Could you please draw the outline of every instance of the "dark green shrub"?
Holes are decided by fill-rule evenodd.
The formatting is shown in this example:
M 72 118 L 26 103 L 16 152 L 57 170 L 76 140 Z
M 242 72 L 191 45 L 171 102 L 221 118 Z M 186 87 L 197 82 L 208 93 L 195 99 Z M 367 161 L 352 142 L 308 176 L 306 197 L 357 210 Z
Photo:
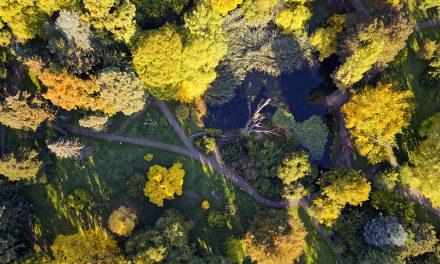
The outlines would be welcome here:
M 241 159 L 242 155 L 243 155 L 241 145 L 237 142 L 233 142 L 231 143 L 223 144 L 220 150 L 220 155 L 222 159 L 225 164 L 230 164 Z
M 207 221 L 210 227 L 214 227 L 221 228 L 225 227 L 227 220 L 228 222 L 228 218 L 227 214 L 214 210 L 213 210 L 208 214 L 207 219 Z
M 395 216 L 401 219 L 407 224 L 411 222 L 415 218 L 414 203 L 408 200 L 400 195 L 380 190 L 382 191 L 376 191 L 371 194 L 371 203 L 372 207 L 381 212 L 385 215 L 390 215 Z

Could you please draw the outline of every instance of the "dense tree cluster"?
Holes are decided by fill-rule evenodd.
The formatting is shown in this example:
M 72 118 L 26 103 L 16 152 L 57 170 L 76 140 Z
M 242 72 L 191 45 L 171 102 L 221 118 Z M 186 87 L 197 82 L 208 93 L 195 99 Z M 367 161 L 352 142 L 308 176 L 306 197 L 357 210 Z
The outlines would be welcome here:
M 286 214 L 286 212 L 271 209 L 269 210 L 261 211 L 256 214 L 245 237 L 246 250 L 251 259 L 260 263 L 291 263 L 297 260 L 302 253 L 305 245 L 305 237 L 307 234 L 303 224 L 297 219 Z

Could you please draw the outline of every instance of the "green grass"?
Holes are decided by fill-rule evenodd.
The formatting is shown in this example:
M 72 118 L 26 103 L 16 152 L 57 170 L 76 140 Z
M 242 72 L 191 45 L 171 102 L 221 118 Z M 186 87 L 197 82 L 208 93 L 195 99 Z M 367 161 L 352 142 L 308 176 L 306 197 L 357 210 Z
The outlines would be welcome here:
M 183 144 L 177 136 L 165 118 L 163 118 L 162 114 L 159 108 L 153 105 L 150 105 L 146 112 L 141 115 L 131 122 L 126 128 L 121 131 L 118 130 L 118 127 L 128 118 L 124 116 L 119 115 L 111 119 L 112 126 L 108 130 L 109 133 L 115 133 L 126 136 L 139 138 L 154 141 L 180 146 L 183 146 Z M 147 118 L 152 120 L 157 123 L 157 127 L 151 130 L 147 129 L 144 123 Z
M 177 208 L 190 220 L 194 221 L 195 225 L 190 234 L 191 241 L 196 244 L 201 251 L 214 252 L 222 251 L 224 240 L 230 235 L 242 236 L 247 228 L 248 222 L 259 207 L 251 197 L 241 191 L 222 176 L 212 171 L 198 161 L 181 155 L 151 148 L 79 137 L 82 142 L 94 145 L 96 149 L 95 154 L 88 159 L 84 167 L 80 168 L 74 161 L 55 158 L 46 168 L 45 175 L 47 182 L 29 187 L 27 193 L 34 206 L 36 214 L 35 223 L 35 231 L 50 242 L 59 234 L 70 234 L 82 229 L 88 229 L 98 226 L 106 226 L 106 222 L 112 211 L 122 205 L 128 206 L 136 210 L 139 220 L 139 227 L 146 225 L 152 225 L 160 215 L 163 209 L 149 203 L 147 198 L 140 195 L 141 199 L 134 199 L 129 197 L 126 183 L 129 177 L 138 173 L 145 174 L 149 166 L 157 164 L 168 167 L 177 161 L 182 162 L 186 173 L 184 182 L 183 195 L 178 197 L 174 201 L 165 201 L 165 208 Z M 146 113 L 134 120 L 122 132 L 116 129 L 124 120 L 123 116 L 113 117 L 109 132 L 117 131 L 122 135 L 157 141 L 181 146 L 182 144 L 156 106 L 150 106 Z M 221 229 L 209 227 L 206 222 L 206 217 L 209 211 L 202 210 L 201 205 L 202 200 L 208 200 L 211 205 L 210 210 L 214 209 L 222 211 L 230 204 L 235 204 L 237 209 L 235 216 L 230 217 L 227 227 Z M 93 198 L 93 207 L 78 214 L 67 206 L 67 196 L 77 188 L 85 188 Z M 156 121 L 158 125 L 154 131 L 148 132 L 142 124 L 147 116 Z M 143 158 L 146 153 L 151 153 L 155 156 L 152 162 L 146 162 Z M 187 128 L 196 126 L 189 118 L 185 123 Z M 217 199 L 210 194 L 214 190 L 220 193 L 221 197 Z M 51 138 L 54 132 L 49 129 L 47 135 Z
M 440 16 L 439 17 L 439 12 L 436 11 L 435 8 L 424 11 L 419 8 L 420 4 L 419 5 L 420 0 L 400 0 L 400 2 L 403 6 L 402 12 L 409 17 L 409 18 L 417 23 L 434 19 L 438 19 Z M 384 0 L 362 0 L 362 1 L 367 8 L 372 8 L 379 1 L 386 1 Z
M 311 221 L 309 217 L 305 211 L 302 208 L 296 207 L 290 209 L 290 213 L 295 217 L 297 217 L 303 222 L 308 234 L 306 238 L 306 246 L 304 252 L 299 261 L 300 264 L 329 264 L 338 263 L 338 262 L 333 252 L 329 246 L 316 228 Z
M 412 34 L 408 40 L 408 56 L 405 62 L 401 65 L 383 72 L 381 79 L 385 82 L 397 82 L 400 86 L 401 89 L 411 89 L 414 95 L 414 101 L 416 108 L 411 125 L 406 129 L 402 139 L 402 147 L 405 152 L 411 151 L 417 144 L 419 140 L 417 136 L 419 127 L 422 122 L 440 110 L 440 91 L 435 89 L 427 89 L 422 86 L 421 82 L 421 78 L 426 71 L 428 66 L 428 62 L 417 57 L 417 53 L 422 45 L 424 40 L 428 38 L 434 40 L 440 41 L 440 27 L 434 27 L 418 31 Z

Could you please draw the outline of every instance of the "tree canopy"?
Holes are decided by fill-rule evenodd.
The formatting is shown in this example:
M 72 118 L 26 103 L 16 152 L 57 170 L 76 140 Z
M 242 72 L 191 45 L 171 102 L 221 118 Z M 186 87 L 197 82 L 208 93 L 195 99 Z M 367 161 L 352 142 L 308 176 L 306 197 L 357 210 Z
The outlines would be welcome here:
M 397 134 L 401 133 L 404 128 L 409 125 L 412 112 L 414 107 L 411 101 L 413 96 L 411 91 L 399 91 L 391 84 L 378 83 L 376 87 L 366 85 L 360 92 L 356 92 L 352 97 L 349 102 L 342 107 L 345 117 L 346 125 L 350 132 L 350 135 L 354 142 L 357 149 L 361 155 L 366 156 L 371 163 L 377 163 L 388 159 L 393 160 L 393 152 L 392 148 L 396 146 L 395 140 Z

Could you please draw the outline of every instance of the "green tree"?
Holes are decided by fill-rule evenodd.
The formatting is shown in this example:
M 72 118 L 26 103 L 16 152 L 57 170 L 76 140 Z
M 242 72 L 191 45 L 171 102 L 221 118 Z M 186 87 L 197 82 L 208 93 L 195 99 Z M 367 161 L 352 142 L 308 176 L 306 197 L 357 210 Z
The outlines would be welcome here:
M 214 210 L 213 210 L 211 211 L 210 211 L 207 217 L 207 221 L 210 227 L 214 227 L 221 228 L 225 227 L 226 223 L 228 220 L 227 214 L 226 213 Z
M 338 54 L 343 60 L 343 65 L 337 68 L 332 77 L 339 88 L 347 88 L 359 81 L 363 76 L 363 74 L 371 69 L 382 70 L 388 66 L 388 63 L 392 62 L 401 50 L 406 47 L 406 41 L 413 30 L 414 24 L 410 20 L 406 19 L 398 9 L 387 3 L 381 2 L 372 11 L 367 14 L 359 13 L 352 15 L 348 20 L 340 36 L 341 41 L 338 44 Z
M 397 194 L 391 193 L 387 191 L 376 191 L 371 194 L 371 203 L 372 207 L 381 212 L 385 215 L 390 215 L 395 216 L 403 220 L 407 225 L 414 219 L 416 215 L 414 209 L 414 203 L 408 200 L 402 196 Z
M 22 129 L 30 131 L 36 131 L 40 124 L 46 121 L 52 121 L 55 117 L 51 111 L 47 109 L 45 105 L 42 101 L 35 97 L 30 101 L 30 94 L 26 93 L 20 93 L 13 96 L 6 97 L 5 101 L 0 106 L 0 122 L 6 126 L 10 127 L 14 129 Z
M 113 211 L 109 218 L 108 223 L 108 225 L 111 231 L 119 235 L 124 236 L 130 236 L 135 226 L 137 221 L 137 217 L 135 213 L 130 210 L 130 209 L 123 206 L 122 206 L 117 209 Z
M 276 6 L 281 3 L 282 0 L 245 0 L 243 4 L 244 15 L 248 23 L 254 25 L 264 25 L 269 23 L 269 21 L 273 20 Z
M 437 54 L 440 55 L 440 44 L 438 44 L 435 40 L 427 39 L 425 39 L 423 45 L 417 55 L 418 55 L 419 58 L 426 60 L 430 60 L 434 58 Z
M 120 255 L 120 251 L 115 240 L 114 240 L 102 230 L 97 231 L 86 231 L 83 233 L 79 233 L 71 235 L 58 235 L 50 248 L 53 254 L 56 263 L 121 263 L 124 258 Z
M 225 243 L 225 247 L 226 255 L 235 263 L 242 264 L 246 257 L 247 257 L 247 253 L 246 246 L 244 240 L 236 238 L 232 236 L 230 236 L 226 239 Z
M 388 159 L 394 167 L 396 164 L 392 148 L 396 146 L 395 139 L 396 135 L 402 132 L 403 128 L 409 125 L 411 114 L 414 107 L 411 101 L 413 96 L 411 91 L 398 91 L 390 84 L 386 84 L 378 83 L 376 87 L 369 86 L 365 86 L 363 90 L 353 95 L 349 102 L 342 107 L 345 117 L 346 125 L 350 132 L 351 137 L 354 139 L 356 148 L 362 156 L 366 156 L 369 161 L 374 164 Z
M 255 215 L 245 236 L 245 243 L 248 254 L 252 260 L 262 264 L 292 263 L 300 257 L 305 247 L 305 239 L 307 232 L 301 221 L 297 218 L 287 215 L 285 211 L 270 209 L 268 210 L 260 211 Z
M 423 122 L 419 132 L 421 136 L 425 138 L 410 156 L 409 160 L 409 164 L 406 164 L 400 168 L 400 174 L 404 183 L 416 189 L 424 196 L 430 200 L 435 208 L 440 206 L 440 188 L 433 188 L 433 186 L 438 186 L 440 183 L 440 179 L 438 176 L 440 172 L 440 137 L 439 133 L 440 129 L 440 113 L 438 113 Z
M 188 0 L 134 0 L 133 2 L 144 11 L 147 15 L 147 16 L 157 18 L 157 17 L 161 17 L 167 12 L 165 11 L 171 10 L 177 14 L 180 14 L 187 5 L 188 5 L 190 1 Z
M 308 119 L 301 123 L 295 121 L 294 116 L 286 110 L 279 108 L 273 116 L 272 119 L 273 124 L 282 128 L 292 131 L 296 139 L 297 139 L 301 146 L 307 149 L 310 155 L 310 160 L 318 160 L 322 158 L 325 148 L 326 142 L 327 144 L 328 129 L 324 122 L 322 121 L 321 117 L 314 115 Z
M 116 68 L 106 68 L 98 74 L 97 83 L 100 88 L 100 95 L 107 104 L 112 106 L 115 110 L 123 113 L 128 116 L 142 109 L 148 96 L 140 80 L 133 72 L 129 71 L 124 72 Z
M 2 157 L 0 161 L 0 174 L 5 175 L 10 181 L 27 180 L 31 181 L 35 180 L 43 162 L 37 159 L 38 153 L 33 150 L 29 151 L 25 151 L 18 157 L 12 154 L 8 154 Z
M 434 252 L 436 247 L 439 241 L 436 235 L 436 231 L 432 225 L 427 223 L 421 223 L 413 222 L 413 223 L 408 230 L 409 235 L 407 243 L 403 249 L 401 254 L 406 257 L 416 257 L 424 254 L 430 252 Z
M 408 239 L 408 235 L 402 226 L 398 221 L 396 217 L 390 216 L 386 216 L 373 219 L 366 224 L 364 228 L 364 237 L 366 242 L 377 247 L 403 247 Z
M 125 243 L 125 251 L 136 264 L 153 263 L 161 262 L 174 264 L 185 263 L 193 263 L 192 261 L 200 260 L 194 256 L 194 248 L 189 242 L 189 238 L 188 234 L 194 223 L 186 221 L 182 215 L 176 209 L 172 209 L 166 211 L 156 222 L 153 228 L 139 231 L 133 234 Z
M 363 174 L 355 170 L 344 168 L 335 168 L 324 173 L 318 181 L 321 189 L 318 198 L 314 200 L 313 205 L 310 210 L 313 215 L 317 218 L 319 222 L 329 226 L 331 226 L 338 217 L 341 211 L 347 203 L 348 204 L 354 206 L 360 206 L 363 202 L 368 200 L 371 189 L 370 183 L 365 178 Z
M 24 230 L 28 228 L 30 209 L 28 204 L 23 194 L 23 187 L 17 183 L 13 183 L 0 176 L 0 262 L 5 263 L 15 263 L 19 261 L 19 256 L 21 256 L 26 249 L 26 239 Z

